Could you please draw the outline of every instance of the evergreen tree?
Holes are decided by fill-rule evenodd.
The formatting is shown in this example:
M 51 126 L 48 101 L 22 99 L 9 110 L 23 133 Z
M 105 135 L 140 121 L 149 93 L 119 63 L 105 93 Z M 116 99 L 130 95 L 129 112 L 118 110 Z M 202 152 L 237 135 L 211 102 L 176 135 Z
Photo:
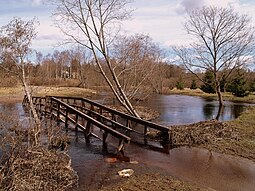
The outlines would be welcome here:
M 180 90 L 183 90 L 184 89 L 184 85 L 183 81 L 177 81 L 176 88 Z
M 204 82 L 207 82 L 203 85 L 202 85 L 200 89 L 204 92 L 209 93 L 214 93 L 216 92 L 214 83 L 214 79 L 213 72 L 209 71 L 206 71 L 205 73 L 204 80 L 203 78 Z
M 195 79 L 192 79 L 192 81 L 190 89 L 197 89 L 197 87 Z
M 239 97 L 243 97 L 249 95 L 248 87 L 247 87 L 245 78 L 244 78 L 242 74 L 239 73 L 236 78 L 233 79 L 233 80 L 228 86 L 227 90 L 233 94 L 234 96 Z
M 254 81 L 250 83 L 249 88 L 250 93 L 251 92 L 255 92 L 255 81 Z

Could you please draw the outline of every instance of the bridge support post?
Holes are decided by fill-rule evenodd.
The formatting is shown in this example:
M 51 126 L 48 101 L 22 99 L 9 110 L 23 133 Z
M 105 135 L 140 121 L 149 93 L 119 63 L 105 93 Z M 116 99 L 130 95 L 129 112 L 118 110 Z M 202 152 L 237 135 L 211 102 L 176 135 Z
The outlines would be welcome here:
M 172 131 L 163 131 L 162 134 L 162 145 L 166 152 L 169 153 L 169 151 L 172 147 L 173 146 L 172 139 Z
M 89 134 L 90 134 L 90 130 L 91 122 L 89 121 L 87 121 L 86 130 L 85 128 L 84 134 L 86 142 L 88 145 L 90 143 Z
M 119 141 L 118 152 L 120 152 L 124 157 L 124 145 L 125 141 L 126 140 L 122 139 Z
M 76 134 L 78 131 L 78 117 L 79 117 L 77 113 L 76 112 L 75 123 L 75 128 Z
M 57 125 L 61 124 L 60 123 L 60 104 L 58 102 L 57 109 Z
M 104 131 L 103 136 L 103 151 L 107 151 L 107 142 L 106 141 L 108 134 L 106 131 Z
M 65 120 L 65 127 L 67 133 L 68 131 L 68 109 L 66 107 Z
M 144 129 L 144 144 L 147 145 L 148 143 L 147 136 L 148 128 L 145 124 Z

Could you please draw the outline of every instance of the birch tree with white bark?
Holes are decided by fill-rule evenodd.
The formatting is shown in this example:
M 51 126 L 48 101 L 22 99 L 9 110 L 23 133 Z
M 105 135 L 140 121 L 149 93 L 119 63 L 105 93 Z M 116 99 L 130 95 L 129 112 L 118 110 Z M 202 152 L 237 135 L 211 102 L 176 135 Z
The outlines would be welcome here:
M 128 98 L 126 93 L 119 80 L 113 66 L 110 52 L 109 51 L 111 44 L 119 30 L 121 21 L 129 18 L 131 11 L 127 7 L 129 0 L 55 0 L 53 1 L 56 8 L 54 15 L 56 24 L 71 42 L 75 42 L 91 51 L 94 58 L 94 61 L 97 65 L 100 71 L 117 100 L 123 105 L 130 114 L 139 117 L 139 116 L 135 109 Z M 103 64 L 107 64 L 107 69 L 103 68 Z M 106 74 L 110 72 L 110 76 Z
M 22 84 L 23 85 L 25 94 L 27 97 L 32 114 L 34 118 L 35 124 L 33 130 L 35 144 L 38 144 L 40 132 L 41 123 L 34 106 L 32 101 L 31 92 L 27 82 L 26 61 L 28 57 L 32 52 L 31 45 L 33 40 L 36 36 L 35 26 L 36 26 L 36 19 L 25 21 L 20 18 L 15 18 L 10 21 L 7 25 L 0 27 L 0 67 L 6 71 L 16 75 Z

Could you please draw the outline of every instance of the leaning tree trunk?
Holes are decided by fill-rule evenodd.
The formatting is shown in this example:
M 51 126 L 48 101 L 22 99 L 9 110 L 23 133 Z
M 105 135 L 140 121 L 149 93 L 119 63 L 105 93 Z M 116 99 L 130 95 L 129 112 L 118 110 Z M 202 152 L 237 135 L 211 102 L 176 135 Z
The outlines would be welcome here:
M 29 107 L 32 113 L 34 120 L 35 123 L 33 128 L 33 132 L 34 144 L 37 145 L 38 145 L 40 136 L 41 123 L 37 113 L 34 105 L 33 102 L 30 91 L 29 92 L 29 88 L 26 82 L 25 71 L 24 67 L 22 70 L 22 81 L 24 89 L 24 91 L 27 97 L 29 103 Z

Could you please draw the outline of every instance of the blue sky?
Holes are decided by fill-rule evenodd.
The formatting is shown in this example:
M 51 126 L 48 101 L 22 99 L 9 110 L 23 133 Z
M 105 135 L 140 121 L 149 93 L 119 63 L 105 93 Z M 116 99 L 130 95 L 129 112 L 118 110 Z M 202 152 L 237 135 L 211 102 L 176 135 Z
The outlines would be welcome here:
M 255 0 L 135 0 L 130 5 L 134 10 L 133 15 L 131 19 L 123 23 L 123 33 L 130 34 L 142 33 L 151 36 L 154 41 L 159 43 L 163 47 L 167 48 L 173 45 L 188 44 L 190 41 L 183 28 L 183 24 L 185 20 L 186 11 L 201 7 L 207 5 L 213 5 L 226 7 L 230 6 L 241 12 L 249 15 L 254 18 L 253 22 L 255 26 Z M 54 47 L 56 47 L 57 42 L 61 42 L 64 38 L 60 31 L 55 27 L 51 18 L 51 13 L 54 8 L 46 4 L 44 0 L 0 0 L 1 5 L 0 8 L 0 26 L 7 24 L 13 17 L 17 16 L 27 20 L 36 17 L 41 25 L 37 27 L 38 37 L 33 44 L 33 48 L 44 53 L 52 52 Z

